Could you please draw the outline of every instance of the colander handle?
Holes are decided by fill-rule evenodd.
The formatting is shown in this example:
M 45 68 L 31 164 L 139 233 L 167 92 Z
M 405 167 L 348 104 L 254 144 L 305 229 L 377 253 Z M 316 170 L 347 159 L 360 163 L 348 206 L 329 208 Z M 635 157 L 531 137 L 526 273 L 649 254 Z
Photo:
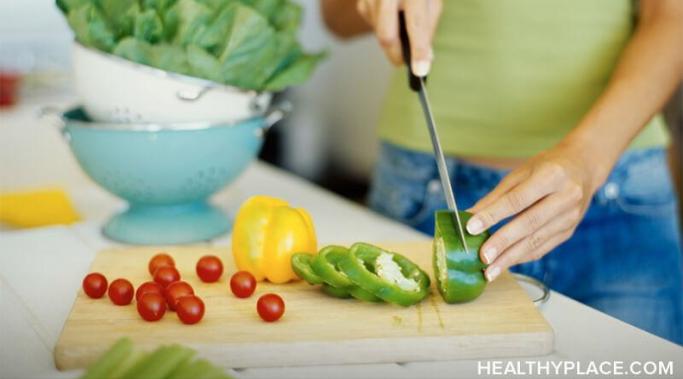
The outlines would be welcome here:
M 38 118 L 43 119 L 49 119 L 54 121 L 59 128 L 62 135 L 67 141 L 70 141 L 70 136 L 65 127 L 66 125 L 62 116 L 62 111 L 58 107 L 52 106 L 46 106 L 41 108 L 38 112 Z
M 51 118 L 53 117 L 61 121 L 61 112 L 59 108 L 54 106 L 45 106 L 41 108 L 40 108 L 38 112 L 38 118 L 42 119 L 47 118 Z
M 270 107 L 266 112 L 264 116 L 264 131 L 269 129 L 278 122 L 285 118 L 292 110 L 292 104 L 288 101 L 284 100 L 278 102 Z
M 178 90 L 176 93 L 176 97 L 180 100 L 188 102 L 193 102 L 198 100 L 202 97 L 207 93 L 212 90 L 220 86 L 214 86 L 208 85 L 200 88 Z M 262 96 L 268 95 L 268 93 L 257 93 L 253 91 L 247 91 L 252 94 L 253 92 L 254 96 L 251 102 L 250 107 L 257 111 L 261 110 L 262 105 L 263 101 L 261 99 Z
M 192 102 L 197 101 L 207 93 L 218 86 L 205 86 L 197 89 L 192 89 L 180 90 L 176 92 L 176 97 L 180 100 L 187 102 Z M 260 114 L 262 113 L 267 104 L 271 94 L 266 92 L 259 93 L 255 93 L 250 101 L 249 105 L 250 111 Z
M 52 106 L 46 106 L 41 108 L 38 112 L 37 117 L 40 119 L 50 119 L 55 121 L 55 122 L 60 128 L 64 128 L 64 121 L 62 117 L 62 111 L 58 107 Z
M 176 97 L 182 101 L 193 102 L 198 100 L 206 93 L 215 87 L 210 86 L 206 86 L 198 89 L 191 90 L 180 90 L 176 92 Z

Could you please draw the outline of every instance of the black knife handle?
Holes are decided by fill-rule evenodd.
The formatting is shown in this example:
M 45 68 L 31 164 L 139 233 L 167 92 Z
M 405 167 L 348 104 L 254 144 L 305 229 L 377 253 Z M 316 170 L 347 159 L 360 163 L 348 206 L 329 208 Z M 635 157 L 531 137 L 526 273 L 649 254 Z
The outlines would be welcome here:
M 420 91 L 421 87 L 421 82 L 420 78 L 413 74 L 411 67 L 411 57 L 410 42 L 408 34 L 407 29 L 404 11 L 399 11 L 399 35 L 401 43 L 403 60 L 407 68 L 408 82 L 411 89 L 416 92 Z M 426 81 L 426 77 L 422 79 Z

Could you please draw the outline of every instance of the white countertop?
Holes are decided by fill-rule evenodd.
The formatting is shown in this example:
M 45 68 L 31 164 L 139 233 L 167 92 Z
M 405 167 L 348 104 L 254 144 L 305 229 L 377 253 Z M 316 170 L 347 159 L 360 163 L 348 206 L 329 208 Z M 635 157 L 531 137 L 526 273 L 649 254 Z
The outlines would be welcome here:
M 90 182 L 80 171 L 55 127 L 35 117 L 41 105 L 63 105 L 70 102 L 70 97 L 61 95 L 26 101 L 11 111 L 0 111 L 0 190 L 56 185 L 68 190 L 85 221 L 74 225 L 16 231 L 0 229 L 0 378 L 41 377 L 76 377 L 78 372 L 58 372 L 53 366 L 52 351 L 84 275 L 97 251 L 114 243 L 101 237 L 100 224 L 113 212 L 123 206 L 121 202 Z M 262 163 L 254 163 L 237 181 L 215 197 L 215 202 L 232 214 L 244 198 L 257 193 L 274 195 L 306 208 L 312 213 L 320 242 L 365 240 L 388 241 L 424 239 L 428 237 L 323 190 L 290 174 Z M 552 326 L 556 336 L 556 351 L 549 356 L 518 359 L 512 361 L 576 361 L 585 366 L 591 361 L 623 361 L 626 367 L 633 361 L 672 361 L 675 375 L 683 371 L 683 348 L 640 330 L 553 292 L 549 301 L 541 307 L 542 313 Z M 477 376 L 477 360 L 460 361 L 396 364 L 249 369 L 233 373 L 240 378 L 396 377 L 439 377 L 448 378 Z M 222 246 L 229 244 L 229 237 L 223 236 L 210 243 Z

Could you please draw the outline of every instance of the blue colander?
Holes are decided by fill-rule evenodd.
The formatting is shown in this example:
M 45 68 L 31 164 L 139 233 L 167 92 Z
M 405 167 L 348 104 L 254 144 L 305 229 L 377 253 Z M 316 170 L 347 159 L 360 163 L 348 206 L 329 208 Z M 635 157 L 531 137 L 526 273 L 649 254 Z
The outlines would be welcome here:
M 235 180 L 256 157 L 262 145 L 264 131 L 285 114 L 285 108 L 276 107 L 264 116 L 233 123 L 215 124 L 110 124 L 91 121 L 80 107 L 61 114 L 64 136 L 83 170 L 98 184 L 113 194 L 126 200 L 128 204 L 127 210 L 112 217 L 104 227 L 104 234 L 114 240 L 135 244 L 178 244 L 209 240 L 230 230 L 231 223 L 227 215 L 207 201 L 210 196 Z

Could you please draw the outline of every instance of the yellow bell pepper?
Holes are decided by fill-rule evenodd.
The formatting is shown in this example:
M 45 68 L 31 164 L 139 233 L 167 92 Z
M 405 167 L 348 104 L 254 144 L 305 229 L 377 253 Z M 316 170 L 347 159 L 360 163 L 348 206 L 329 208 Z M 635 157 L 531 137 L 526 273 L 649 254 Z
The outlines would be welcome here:
M 254 275 L 257 281 L 267 280 L 273 283 L 285 283 L 289 281 L 298 279 L 291 266 L 291 255 L 300 252 L 316 254 L 317 250 L 316 237 L 311 217 L 304 209 L 290 207 L 286 201 L 268 196 L 258 195 L 247 199 L 240 208 L 235 219 L 232 235 L 232 250 L 237 269 L 247 271 Z

